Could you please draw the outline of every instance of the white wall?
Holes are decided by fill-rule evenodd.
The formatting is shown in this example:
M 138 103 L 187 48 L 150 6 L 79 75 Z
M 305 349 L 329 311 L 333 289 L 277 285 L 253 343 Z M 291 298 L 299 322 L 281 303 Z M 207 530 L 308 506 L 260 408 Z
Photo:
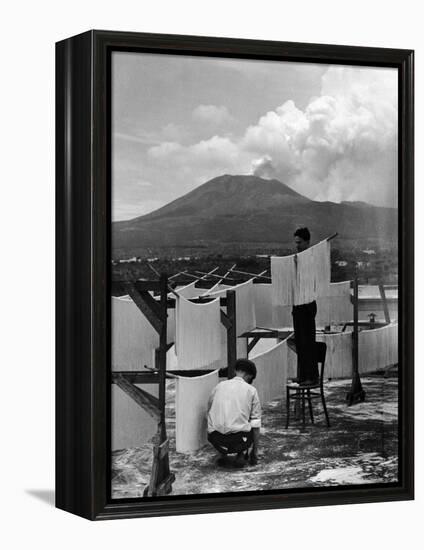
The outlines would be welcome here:
M 46 497 L 54 486 L 54 129 L 54 42 L 90 28 L 204 35 L 390 47 L 416 48 L 417 54 L 417 192 L 417 204 L 423 209 L 423 72 L 424 36 L 418 0 L 341 2 L 337 0 L 303 1 L 264 0 L 260 2 L 217 0 L 210 2 L 175 0 L 149 1 L 121 0 L 115 3 L 107 0 L 42 1 L 26 1 L 2 4 L 0 116 L 2 142 L 1 183 L 2 293 L 2 390 L 0 402 L 2 424 L 1 479 L 2 537 L 7 548 L 62 549 L 86 548 L 125 549 L 136 544 L 145 548 L 191 548 L 216 549 L 225 539 L 227 547 L 262 548 L 307 548 L 310 533 L 322 533 L 313 539 L 315 550 L 417 547 L 413 540 L 422 540 L 423 467 L 417 469 L 417 502 L 302 509 L 105 522 L 93 524 L 56 510 L 28 492 L 39 491 Z M 423 398 L 417 404 L 417 465 L 423 465 Z M 417 287 L 417 309 L 422 311 L 424 305 L 422 288 Z M 417 219 L 417 236 L 423 238 L 424 215 Z M 417 388 L 424 387 L 423 368 L 417 368 Z M 422 280 L 422 246 L 416 262 Z M 423 364 L 422 345 L 417 350 L 417 367 Z M 302 543 L 298 535 L 307 527 L 308 534 Z

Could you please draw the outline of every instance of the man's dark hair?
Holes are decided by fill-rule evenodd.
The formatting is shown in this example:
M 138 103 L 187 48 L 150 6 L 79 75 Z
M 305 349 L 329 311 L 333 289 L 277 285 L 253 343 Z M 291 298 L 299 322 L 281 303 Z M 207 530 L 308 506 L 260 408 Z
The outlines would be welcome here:
M 255 364 L 251 361 L 247 359 L 238 359 L 235 364 L 235 371 L 240 371 L 245 373 L 251 376 L 255 379 L 257 374 L 257 370 Z
M 305 241 L 310 241 L 311 237 L 310 231 L 309 231 L 307 227 L 301 227 L 297 229 L 294 234 L 295 238 L 297 236 L 301 238 Z

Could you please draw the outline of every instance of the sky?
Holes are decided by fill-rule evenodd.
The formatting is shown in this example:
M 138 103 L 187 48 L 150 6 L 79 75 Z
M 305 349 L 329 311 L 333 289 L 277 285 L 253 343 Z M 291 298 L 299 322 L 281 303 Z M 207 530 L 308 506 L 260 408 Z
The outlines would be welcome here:
M 112 217 L 114 221 L 129 219 L 151 212 L 215 177 L 225 174 L 254 174 L 266 179 L 276 178 L 312 200 L 341 202 L 359 200 L 382 206 L 397 207 L 397 69 L 380 68 L 156 54 L 114 52 L 112 59 Z

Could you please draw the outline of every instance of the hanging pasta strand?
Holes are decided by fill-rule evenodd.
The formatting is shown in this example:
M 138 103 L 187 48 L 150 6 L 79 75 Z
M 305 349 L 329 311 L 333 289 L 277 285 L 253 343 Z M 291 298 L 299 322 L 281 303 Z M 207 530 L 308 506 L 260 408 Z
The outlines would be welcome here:
M 326 239 L 300 253 L 283 257 L 271 257 L 271 272 L 273 291 L 273 303 L 280 306 L 291 305 L 300 305 L 309 303 L 321 296 L 328 296 L 331 274 L 330 251 L 330 244 Z

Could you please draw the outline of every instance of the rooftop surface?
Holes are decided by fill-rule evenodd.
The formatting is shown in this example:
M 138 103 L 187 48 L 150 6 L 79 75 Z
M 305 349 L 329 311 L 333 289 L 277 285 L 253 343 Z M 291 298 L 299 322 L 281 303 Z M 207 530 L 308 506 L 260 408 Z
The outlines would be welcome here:
M 240 469 L 217 467 L 216 462 L 217 452 L 208 444 L 194 453 L 175 453 L 175 415 L 174 406 L 175 382 L 167 382 L 167 430 L 170 441 L 170 468 L 176 477 L 171 495 L 215 493 L 314 487 L 325 487 L 342 485 L 396 482 L 398 473 L 398 377 L 369 376 L 361 380 L 366 394 L 365 402 L 348 407 L 344 398 L 351 385 L 350 380 L 334 380 L 326 383 L 325 392 L 331 427 L 327 429 L 319 400 L 314 401 L 315 424 L 311 425 L 308 421 L 303 432 L 299 421 L 290 421 L 289 429 L 285 430 L 285 413 L 279 398 L 263 406 L 263 411 L 259 458 L 258 464 Z M 142 447 L 115 451 L 112 456 L 112 498 L 130 498 L 141 497 L 149 479 L 152 460 L 152 443 Z

